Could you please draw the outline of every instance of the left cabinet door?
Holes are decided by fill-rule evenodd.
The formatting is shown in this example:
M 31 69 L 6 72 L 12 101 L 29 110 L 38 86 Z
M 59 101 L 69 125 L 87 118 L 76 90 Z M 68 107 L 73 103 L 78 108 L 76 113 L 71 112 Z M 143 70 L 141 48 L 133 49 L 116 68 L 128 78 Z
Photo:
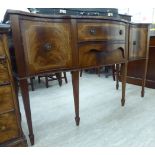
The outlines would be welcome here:
M 72 66 L 72 59 L 71 40 L 71 27 L 70 22 L 66 21 L 55 21 L 57 20 L 51 21 L 42 21 L 40 20 L 36 21 L 30 20 L 32 21 L 26 20 L 21 20 L 20 23 L 21 27 L 21 31 L 24 49 L 27 67 L 27 70 L 29 74 L 35 74 L 37 73 L 59 69 L 65 69 Z

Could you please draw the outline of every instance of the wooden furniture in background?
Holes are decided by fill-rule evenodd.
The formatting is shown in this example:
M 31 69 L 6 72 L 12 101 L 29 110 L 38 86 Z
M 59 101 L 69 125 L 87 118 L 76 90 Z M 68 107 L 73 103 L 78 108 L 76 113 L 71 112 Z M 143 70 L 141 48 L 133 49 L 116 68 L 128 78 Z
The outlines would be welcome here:
M 61 73 L 56 73 L 54 74 L 50 73 L 47 75 L 42 75 L 38 76 L 38 83 L 42 82 L 41 81 L 41 78 L 45 78 L 46 88 L 50 87 L 49 86 L 49 81 L 57 80 L 59 84 L 59 86 L 62 86 L 62 80 L 64 79 L 66 83 L 68 83 L 67 76 L 66 77 L 66 72 L 59 72 Z
M 128 64 L 127 81 L 132 81 L 133 77 L 131 76 L 135 75 L 135 77 L 139 76 L 139 72 L 141 73 L 141 77 L 140 84 L 142 86 L 141 95 L 143 98 L 144 94 L 144 89 L 146 81 L 147 68 L 148 64 L 149 46 L 149 34 L 150 24 L 130 24 L 129 29 L 129 47 Z M 116 89 L 118 89 L 119 85 L 118 86 L 119 79 L 119 75 L 121 79 L 121 70 L 119 65 L 116 65 Z M 140 63 L 143 62 L 143 64 L 140 69 L 138 64 Z
M 8 45 L 7 34 L 9 30 L 9 26 L 0 24 L 0 146 L 27 146 L 27 142 L 23 133 L 21 126 L 21 120 L 20 116 L 19 105 L 16 93 L 15 92 L 15 88 L 14 81 L 12 75 L 12 71 L 11 69 L 8 49 Z
M 91 17 L 87 16 L 56 16 L 36 14 L 29 13 L 18 11 L 8 10 L 5 16 L 4 23 L 6 20 L 10 20 L 12 32 L 13 41 L 15 49 L 15 54 L 10 54 L 15 56 L 16 65 L 17 71 L 14 75 L 19 79 L 27 120 L 29 131 L 29 137 L 32 145 L 34 142 L 34 137 L 32 125 L 31 113 L 29 97 L 28 84 L 27 79 L 31 77 L 40 75 L 45 74 L 61 72 L 66 71 L 71 71 L 72 75 L 72 79 L 74 99 L 75 111 L 75 117 L 76 123 L 78 126 L 80 121 L 79 112 L 79 71 L 82 69 L 93 68 L 110 65 L 117 64 L 121 64 L 123 69 L 122 78 L 122 97 L 121 101 L 123 107 L 125 102 L 125 91 L 126 79 L 127 67 L 128 45 L 128 22 L 117 19 L 102 17 L 95 16 Z

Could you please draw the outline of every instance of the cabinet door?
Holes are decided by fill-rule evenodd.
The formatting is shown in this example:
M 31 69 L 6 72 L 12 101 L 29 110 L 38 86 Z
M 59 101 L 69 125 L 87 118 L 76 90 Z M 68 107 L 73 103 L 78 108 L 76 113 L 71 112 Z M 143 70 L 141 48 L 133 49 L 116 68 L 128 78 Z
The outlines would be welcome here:
M 148 31 L 148 27 L 142 27 L 139 25 L 134 26 L 136 25 L 130 27 L 129 44 L 129 59 L 133 59 L 146 58 L 147 52 L 147 41 Z
M 21 24 L 21 29 L 24 48 L 24 50 L 26 58 L 27 69 L 29 74 L 39 73 L 39 72 L 57 69 L 58 68 L 62 68 L 62 69 L 66 68 L 71 67 L 72 63 L 71 41 L 70 23 L 65 21 L 65 22 L 50 21 L 34 21 L 22 20 L 20 24 Z

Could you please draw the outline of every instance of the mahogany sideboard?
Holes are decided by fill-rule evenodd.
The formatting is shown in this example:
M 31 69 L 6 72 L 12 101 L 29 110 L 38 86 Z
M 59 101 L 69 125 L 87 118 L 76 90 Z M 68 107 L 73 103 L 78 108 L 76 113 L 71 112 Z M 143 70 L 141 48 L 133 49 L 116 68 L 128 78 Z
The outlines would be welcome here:
M 9 31 L 10 27 L 8 25 L 0 24 L 0 146 L 27 146 L 27 140 L 26 140 L 21 127 L 21 121 L 19 108 L 18 103 L 17 95 L 15 89 L 15 83 L 14 79 L 12 75 L 12 71 L 10 61 L 8 49 L 8 42 L 7 35 Z
M 75 113 L 75 117 L 76 125 L 79 125 L 80 120 L 79 113 L 79 71 L 82 69 L 93 68 L 108 65 L 121 64 L 122 72 L 122 97 L 121 102 L 123 107 L 125 103 L 125 95 L 126 79 L 128 58 L 129 30 L 129 22 L 115 18 L 110 17 L 88 16 L 66 16 L 46 15 L 29 13 L 20 11 L 11 10 L 7 10 L 5 15 L 4 22 L 10 22 L 12 34 L 13 42 L 15 48 L 15 52 L 10 54 L 14 56 L 15 60 L 14 63 L 17 69 L 14 74 L 16 79 L 18 79 L 20 84 L 23 101 L 26 114 L 29 131 L 29 136 L 32 146 L 34 143 L 34 137 L 32 123 L 30 104 L 28 86 L 27 78 L 37 75 L 45 74 L 50 72 L 71 71 L 72 75 L 73 93 L 74 97 Z

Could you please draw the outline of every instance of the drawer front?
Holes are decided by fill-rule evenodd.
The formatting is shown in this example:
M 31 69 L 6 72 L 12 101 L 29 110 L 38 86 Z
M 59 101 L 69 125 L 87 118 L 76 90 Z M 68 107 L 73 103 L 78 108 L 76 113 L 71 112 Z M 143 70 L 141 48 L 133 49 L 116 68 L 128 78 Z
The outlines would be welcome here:
M 145 58 L 147 54 L 147 42 L 148 28 L 138 27 L 131 27 L 130 30 L 129 48 L 129 59 L 132 59 Z
M 13 99 L 11 86 L 1 86 L 0 89 L 0 114 L 7 111 L 14 109 Z
M 6 55 L 5 54 L 4 45 L 3 38 L 3 37 L 0 33 L 0 56 Z
M 28 71 L 30 73 L 37 73 L 43 71 L 60 68 L 67 68 L 72 66 L 71 37 L 70 27 L 70 23 L 51 22 L 44 22 L 38 21 L 40 22 L 34 21 L 30 21 L 22 20 L 21 23 L 23 42 L 25 52 Z
M 107 23 L 78 23 L 78 39 L 79 41 L 83 41 L 100 40 L 121 40 L 125 41 L 125 25 L 124 25 L 120 23 L 116 24 L 116 23 L 105 22 Z
M 149 47 L 150 46 L 154 46 L 155 48 L 155 36 L 151 36 L 150 39 Z
M 4 83 L 6 83 L 10 81 L 10 79 L 8 69 L 7 63 L 5 58 L 3 57 L 5 56 L 1 56 L 0 59 L 0 85 Z
M 124 61 L 125 57 L 125 45 L 123 44 L 98 44 L 93 43 L 89 44 L 81 45 L 79 48 L 79 62 L 81 67 L 86 67 L 102 65 L 110 64 L 114 64 L 119 62 L 120 64 L 120 61 Z
M 11 113 L 5 113 L 7 114 L 0 115 L 0 143 L 2 143 L 6 141 L 11 139 L 16 138 L 20 135 L 17 134 L 19 133 L 18 128 L 18 127 L 15 114 L 14 112 L 9 112 Z

